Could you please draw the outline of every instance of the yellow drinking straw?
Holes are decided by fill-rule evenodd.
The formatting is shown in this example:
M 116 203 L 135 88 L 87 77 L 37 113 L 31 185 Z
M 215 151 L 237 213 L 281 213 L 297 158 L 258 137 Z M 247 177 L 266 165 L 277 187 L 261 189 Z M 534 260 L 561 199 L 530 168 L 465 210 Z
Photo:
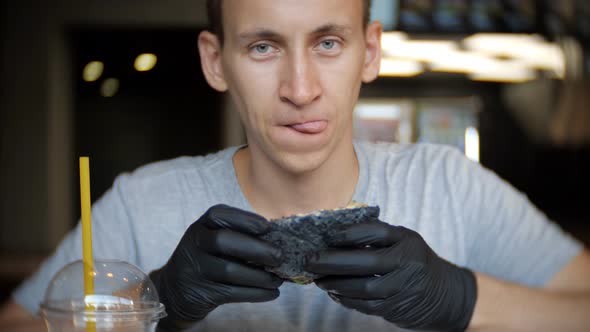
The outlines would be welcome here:
M 80 186 L 81 208 L 82 230 L 83 259 L 84 281 L 84 287 L 85 295 L 90 295 L 94 294 L 94 274 L 92 248 L 91 210 L 90 185 L 89 162 L 89 157 L 79 157 L 80 177 Z M 87 331 L 95 331 L 95 322 L 87 322 Z

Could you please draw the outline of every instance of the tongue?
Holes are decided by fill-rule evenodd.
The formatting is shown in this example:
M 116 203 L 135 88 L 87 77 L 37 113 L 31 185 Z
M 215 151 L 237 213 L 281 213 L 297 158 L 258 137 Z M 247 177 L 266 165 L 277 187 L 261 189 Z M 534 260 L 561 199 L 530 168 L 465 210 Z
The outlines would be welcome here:
M 325 121 L 313 121 L 309 122 L 299 124 L 291 125 L 290 126 L 291 128 L 299 132 L 307 134 L 316 134 L 322 132 L 327 126 L 327 122 Z

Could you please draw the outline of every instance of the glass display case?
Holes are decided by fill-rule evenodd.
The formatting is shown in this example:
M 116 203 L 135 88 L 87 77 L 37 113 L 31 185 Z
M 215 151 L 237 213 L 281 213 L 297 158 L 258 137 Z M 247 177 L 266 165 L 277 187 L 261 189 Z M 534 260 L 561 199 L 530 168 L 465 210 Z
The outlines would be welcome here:
M 432 98 L 400 99 L 361 99 L 354 110 L 354 138 L 363 140 L 405 143 L 417 142 L 441 144 L 447 144 L 458 148 L 472 160 L 479 161 L 479 147 L 478 114 L 481 107 L 479 99 L 475 97 L 468 97 L 464 98 Z

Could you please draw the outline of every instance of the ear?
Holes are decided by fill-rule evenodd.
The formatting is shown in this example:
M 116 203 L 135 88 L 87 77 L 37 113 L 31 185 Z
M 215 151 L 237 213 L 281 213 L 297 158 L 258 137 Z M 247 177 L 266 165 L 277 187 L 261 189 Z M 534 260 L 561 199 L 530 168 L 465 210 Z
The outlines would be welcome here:
M 209 85 L 214 89 L 221 92 L 225 92 L 227 89 L 227 84 L 224 75 L 222 63 L 220 42 L 217 36 L 208 31 L 204 31 L 199 34 L 198 45 L 202 70 Z
M 376 21 L 369 24 L 366 29 L 365 36 L 366 50 L 365 61 L 362 76 L 362 80 L 364 83 L 368 83 L 376 79 L 379 73 L 381 60 L 381 42 L 382 26 L 380 22 Z

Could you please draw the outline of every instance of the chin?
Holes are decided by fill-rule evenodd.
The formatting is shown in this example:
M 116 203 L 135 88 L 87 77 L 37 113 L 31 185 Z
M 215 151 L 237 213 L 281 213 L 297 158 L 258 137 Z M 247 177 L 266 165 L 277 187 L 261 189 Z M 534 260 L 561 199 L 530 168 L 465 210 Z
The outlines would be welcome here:
M 327 159 L 329 155 L 326 150 L 319 150 L 321 151 L 290 153 L 288 152 L 279 153 L 276 160 L 278 165 L 287 172 L 293 175 L 301 175 L 312 172 L 322 166 Z

